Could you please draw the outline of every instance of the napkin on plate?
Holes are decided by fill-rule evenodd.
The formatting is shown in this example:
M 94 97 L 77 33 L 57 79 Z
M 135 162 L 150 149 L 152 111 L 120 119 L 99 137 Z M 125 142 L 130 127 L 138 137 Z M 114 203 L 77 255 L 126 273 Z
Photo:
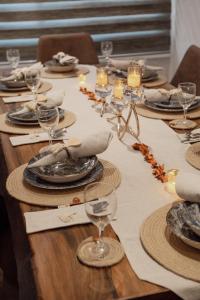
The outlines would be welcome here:
M 13 146 L 17 146 L 26 144 L 30 144 L 37 143 L 45 141 L 49 141 L 49 137 L 47 132 L 42 132 L 40 133 L 36 133 L 24 135 L 21 135 L 13 136 L 9 138 L 12 145 Z M 69 137 L 67 132 L 63 132 L 62 134 L 55 138 L 52 138 L 52 140 L 57 141 L 61 140 L 65 140 L 69 138 Z
M 182 172 L 180 171 L 177 176 L 176 179 L 176 183 L 175 188 L 176 186 L 176 192 L 179 197 L 185 200 L 193 202 L 197 202 L 200 203 L 200 175 L 192 174 L 193 173 Z
M 125 60 L 111 59 L 110 57 L 109 62 L 110 64 L 116 68 L 122 70 L 127 70 L 127 69 L 130 64 L 130 63 L 135 62 L 141 66 L 144 66 L 144 60 L 140 60 L 136 61 L 132 60 Z
M 26 232 L 28 233 L 32 233 L 46 230 L 55 228 L 64 227 L 80 224 L 85 224 L 91 222 L 88 218 L 85 212 L 84 205 L 85 204 L 80 204 L 78 205 L 70 206 L 66 207 L 62 207 L 57 209 L 53 209 L 33 212 L 28 212 L 24 213 L 26 225 Z
M 20 80 L 18 81 L 23 80 L 24 80 L 26 72 L 30 71 L 31 70 L 40 70 L 44 67 L 43 66 L 41 62 L 38 62 L 28 67 L 20 68 L 18 68 L 12 71 L 11 74 L 13 74 L 7 77 L 3 78 L 1 78 L 2 83 L 4 81 Z
M 143 59 L 137 60 L 123 60 L 113 59 L 109 59 L 109 63 L 116 68 L 120 70 L 127 70 L 129 65 L 130 65 L 131 62 L 135 62 L 141 66 L 141 67 L 145 67 L 146 69 L 154 71 L 159 71 L 163 70 L 163 67 L 157 66 L 146 65 L 144 60 Z
M 62 161 L 68 158 L 77 159 L 83 157 L 91 156 L 94 155 L 99 154 L 105 151 L 107 148 L 112 138 L 112 133 L 108 131 L 104 131 L 90 136 L 81 141 L 81 144 L 77 146 L 72 146 L 66 147 L 66 145 L 64 144 L 55 144 L 51 147 L 47 148 L 51 153 L 33 163 L 29 165 L 28 164 L 28 168 L 43 166 L 52 164 L 57 162 L 58 161 Z M 46 151 L 46 147 L 45 146 L 44 151 Z M 39 152 L 42 152 L 42 148 L 41 151 Z M 67 147 L 67 152 L 66 150 Z
M 15 96 L 7 97 L 3 97 L 3 102 L 6 104 L 12 103 L 25 102 L 33 101 L 34 100 L 34 96 L 32 95 L 23 95 L 19 96 Z M 37 95 L 37 101 L 42 101 L 46 100 L 46 96 L 42 95 Z
M 169 91 L 164 89 L 144 89 L 144 98 L 149 102 L 155 102 L 153 103 L 160 102 L 168 102 L 174 100 L 172 101 L 177 101 L 177 95 L 179 92 L 179 90 L 177 89 L 173 89 Z
M 64 91 L 61 91 L 57 92 L 49 93 L 46 97 L 45 107 L 52 108 L 50 107 L 58 106 L 62 105 L 65 94 L 65 92 Z M 20 110 L 17 110 L 17 111 L 10 114 L 10 116 L 16 116 L 21 114 L 26 113 L 30 111 L 34 111 L 35 110 L 37 105 L 42 100 L 38 100 L 38 102 L 32 101 L 23 105 Z
M 54 59 L 60 63 L 61 65 L 65 65 L 73 63 L 77 63 L 77 58 L 64 53 L 65 52 L 58 52 L 57 54 L 53 55 L 53 59 Z
M 176 133 L 177 137 L 179 138 L 181 142 L 187 144 L 200 141 L 200 128 L 196 129 L 195 129 L 190 132 L 186 133 Z

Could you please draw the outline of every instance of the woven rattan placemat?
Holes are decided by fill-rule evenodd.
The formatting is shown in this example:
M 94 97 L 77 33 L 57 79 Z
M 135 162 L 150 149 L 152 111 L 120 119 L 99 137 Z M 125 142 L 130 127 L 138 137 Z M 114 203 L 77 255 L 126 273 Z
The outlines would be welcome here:
M 57 73 L 48 71 L 48 69 L 44 69 L 42 72 L 41 76 L 44 78 L 53 79 L 57 79 L 68 78 L 77 77 L 81 74 L 85 74 L 89 73 L 89 69 L 86 67 L 78 66 L 77 68 L 72 71 L 67 72 L 63 73 Z
M 26 164 L 15 169 L 9 176 L 7 180 L 6 187 L 9 194 L 18 200 L 31 204 L 43 206 L 49 206 L 70 205 L 73 201 L 73 199 L 77 197 L 83 202 L 83 193 L 84 187 L 68 190 L 47 190 L 39 188 L 33 187 L 27 183 L 23 179 L 23 172 L 26 166 Z M 118 187 L 121 181 L 121 177 L 120 172 L 113 164 L 107 161 L 101 160 L 104 168 L 102 177 L 99 181 L 107 183 L 108 181 L 114 188 Z M 102 196 L 104 195 L 104 191 L 102 191 Z
M 166 82 L 167 84 L 167 79 L 165 78 L 159 77 L 157 80 L 146 82 L 142 84 L 144 87 L 149 88 L 158 87 L 164 85 Z
M 137 113 L 142 116 L 155 119 L 170 120 L 179 119 L 183 118 L 183 114 L 182 112 L 178 113 L 166 112 L 158 111 L 151 109 L 147 107 L 143 104 L 137 104 L 136 107 Z M 199 118 L 200 116 L 200 108 L 198 108 L 191 111 L 187 114 L 188 119 L 192 119 Z
M 26 90 L 24 91 L 12 92 L 0 91 L 0 97 L 5 97 L 18 96 L 22 95 L 31 94 L 30 90 Z M 52 84 L 48 82 L 44 81 L 39 88 L 37 92 L 37 93 L 41 94 L 39 93 L 44 93 L 48 91 L 52 88 Z
M 190 146 L 187 150 L 185 156 L 187 162 L 194 167 L 198 169 L 200 169 L 200 142 L 196 143 Z
M 0 131 L 3 132 L 14 134 L 28 134 L 41 132 L 45 131 L 38 125 L 39 126 L 24 126 L 12 124 L 12 123 L 6 120 L 6 114 L 1 114 L 0 117 Z M 61 120 L 58 125 L 58 128 L 63 128 L 71 126 L 76 120 L 76 117 L 74 113 L 66 110 L 64 119 Z
M 116 240 L 111 238 L 105 237 L 102 238 L 104 242 L 108 244 L 109 248 L 109 252 L 108 255 L 99 259 L 95 259 L 92 257 L 90 255 L 87 248 L 92 245 L 94 241 L 92 237 L 89 237 L 80 244 L 77 250 L 77 255 L 80 261 L 85 264 L 89 266 L 96 267 L 106 267 L 111 266 L 121 261 L 124 256 L 124 251 L 120 243 Z
M 200 254 L 199 250 L 193 248 L 185 244 L 168 230 L 166 222 L 166 215 L 172 205 L 166 205 L 156 211 L 146 219 L 141 228 L 140 235 L 142 244 L 149 255 L 160 264 L 169 270 L 183 277 L 200 282 Z

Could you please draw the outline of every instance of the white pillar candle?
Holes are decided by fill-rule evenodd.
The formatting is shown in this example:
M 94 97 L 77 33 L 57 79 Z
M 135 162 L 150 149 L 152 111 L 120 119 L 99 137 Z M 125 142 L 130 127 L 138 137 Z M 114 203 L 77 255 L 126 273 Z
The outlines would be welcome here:
M 139 88 L 141 84 L 141 79 L 142 75 L 141 68 L 139 65 L 135 64 L 131 64 L 128 68 L 127 85 L 132 88 Z
M 165 186 L 166 191 L 172 194 L 176 194 L 176 187 L 175 189 L 176 181 L 176 177 L 178 173 L 178 170 L 176 169 L 172 169 L 166 172 L 167 179 L 167 183 L 166 181 Z
M 122 80 L 118 79 L 116 79 L 114 86 L 114 92 L 113 92 L 115 100 L 119 100 L 123 99 L 123 95 L 124 87 Z
M 103 68 L 98 68 L 97 71 L 96 84 L 102 87 L 106 86 L 107 84 L 108 86 L 108 76 L 106 70 Z
M 86 75 L 82 73 L 79 75 L 79 83 L 80 87 L 84 87 L 86 82 Z

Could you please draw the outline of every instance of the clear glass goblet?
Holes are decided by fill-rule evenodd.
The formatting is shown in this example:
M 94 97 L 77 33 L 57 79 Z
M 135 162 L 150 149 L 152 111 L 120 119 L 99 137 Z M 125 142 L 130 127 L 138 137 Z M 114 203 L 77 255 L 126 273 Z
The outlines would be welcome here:
M 92 222 L 96 227 L 97 225 L 99 235 L 97 240 L 93 240 L 93 242 L 88 243 L 87 249 L 89 256 L 95 259 L 99 259 L 104 258 L 109 254 L 110 250 L 109 244 L 103 239 L 102 235 L 105 228 L 110 222 L 113 218 L 116 212 L 117 208 L 117 199 L 114 187 L 108 183 L 99 182 L 95 182 L 86 186 L 84 190 L 84 200 L 85 210 L 88 217 Z
M 179 91 L 178 96 L 178 100 L 180 104 L 183 108 L 184 114 L 184 119 L 178 120 L 178 124 L 187 127 L 185 128 L 190 127 L 191 123 L 193 123 L 192 121 L 187 119 L 187 111 L 190 106 L 191 106 L 195 99 L 196 93 L 196 84 L 191 82 L 182 82 L 184 83 L 179 83 L 178 87 Z
M 28 70 L 25 74 L 25 79 L 27 87 L 30 89 L 33 95 L 34 100 L 37 101 L 37 92 L 39 87 L 41 83 L 41 74 L 40 70 L 36 69 L 30 69 L 32 70 Z
M 102 41 L 101 44 L 101 52 L 103 56 L 104 56 L 106 61 L 106 65 L 108 66 L 109 62 L 109 58 L 111 55 L 113 51 L 113 45 L 112 41 Z
M 10 64 L 12 68 L 13 69 L 17 68 L 19 64 L 20 60 L 20 53 L 19 49 L 10 49 L 6 50 L 6 56 L 7 60 Z
M 52 143 L 52 139 L 54 135 L 55 129 L 57 128 L 59 121 L 59 111 L 57 106 L 49 107 L 42 104 L 38 104 L 36 107 L 37 116 L 39 124 L 48 134 L 49 138 L 49 145 L 53 144 Z

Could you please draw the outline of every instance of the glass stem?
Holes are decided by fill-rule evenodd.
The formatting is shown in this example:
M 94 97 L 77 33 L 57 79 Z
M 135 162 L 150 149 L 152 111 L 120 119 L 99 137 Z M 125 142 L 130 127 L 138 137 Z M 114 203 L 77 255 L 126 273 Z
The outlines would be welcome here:
M 186 123 L 187 117 L 187 108 L 183 108 L 184 114 L 184 120 Z
M 98 234 L 97 247 L 100 252 L 104 251 L 104 242 L 102 240 L 103 230 L 101 226 L 99 226 L 98 229 Z
M 99 226 L 98 229 L 99 236 L 98 237 L 99 241 L 101 241 L 103 233 L 103 230 L 101 226 Z
M 51 127 L 48 131 L 49 141 L 49 146 L 53 145 L 52 144 L 52 140 L 51 131 Z
M 35 89 L 34 91 L 32 91 L 33 95 L 33 99 L 36 103 L 37 101 L 37 95 Z

